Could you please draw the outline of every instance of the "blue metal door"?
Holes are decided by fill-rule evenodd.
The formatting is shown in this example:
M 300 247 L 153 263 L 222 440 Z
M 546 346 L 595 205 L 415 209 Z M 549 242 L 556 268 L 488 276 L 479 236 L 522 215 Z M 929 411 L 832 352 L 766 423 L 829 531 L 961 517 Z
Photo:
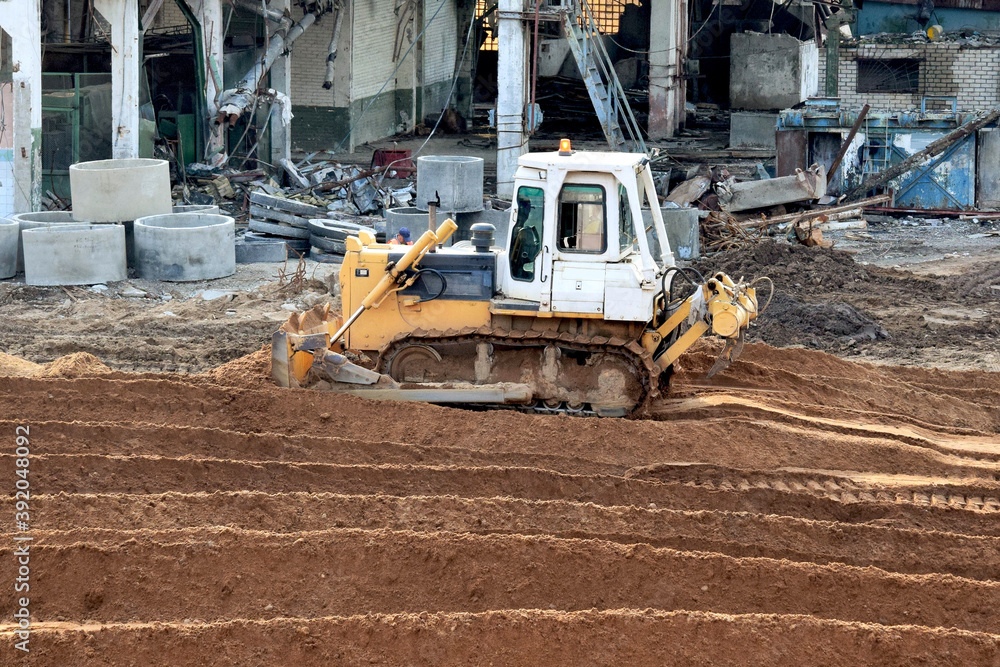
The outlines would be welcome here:
M 902 208 L 941 209 L 964 209 L 973 207 L 975 202 L 975 172 L 976 138 L 974 133 L 956 143 L 924 165 L 916 168 L 889 183 L 896 192 L 895 205 Z M 876 172 L 901 161 L 925 148 L 932 142 L 947 135 L 948 131 L 913 131 L 901 130 L 889 135 L 888 147 L 885 141 L 873 138 L 869 142 L 866 172 Z

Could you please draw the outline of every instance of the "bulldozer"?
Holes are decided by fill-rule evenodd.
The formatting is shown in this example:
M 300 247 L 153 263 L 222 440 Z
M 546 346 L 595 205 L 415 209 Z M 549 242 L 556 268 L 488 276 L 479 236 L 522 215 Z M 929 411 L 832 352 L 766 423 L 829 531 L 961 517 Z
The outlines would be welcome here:
M 451 218 L 436 226 L 431 212 L 428 229 L 410 246 L 382 244 L 367 230 L 346 238 L 344 259 L 339 273 L 343 317 L 327 305 L 292 315 L 272 338 L 272 379 L 280 386 L 333 390 L 373 398 L 417 401 L 473 407 L 510 406 L 534 412 L 613 417 L 635 415 L 667 389 L 674 362 L 705 333 L 721 337 L 726 343 L 710 374 L 720 371 L 740 355 L 748 326 L 760 313 L 756 282 L 736 282 L 720 271 L 707 279 L 693 269 L 677 267 L 659 207 L 649 159 L 643 154 L 574 151 L 565 139 L 557 151 L 525 154 L 519 158 L 505 244 L 495 245 L 493 225 L 473 224 L 469 241 L 441 247 L 458 228 Z M 652 225 L 643 224 L 643 208 L 650 210 Z

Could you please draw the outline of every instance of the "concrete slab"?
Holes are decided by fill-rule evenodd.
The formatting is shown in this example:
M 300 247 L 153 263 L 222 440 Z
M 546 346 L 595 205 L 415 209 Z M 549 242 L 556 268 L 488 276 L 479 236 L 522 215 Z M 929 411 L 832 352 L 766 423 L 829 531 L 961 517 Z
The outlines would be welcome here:
M 818 87 L 819 52 L 813 40 L 801 41 L 790 35 L 779 33 L 771 34 L 747 32 L 732 34 L 730 41 L 730 106 L 735 109 L 765 110 L 789 108 L 816 94 Z
M 762 180 L 738 182 L 730 184 L 721 184 L 716 186 L 720 207 L 726 212 L 738 212 L 790 203 L 817 199 L 826 194 L 826 171 L 824 165 L 815 165 L 804 171 L 798 171 L 795 175 Z
M 977 172 L 977 206 L 980 210 L 1000 208 L 1000 129 L 993 128 L 979 130 L 977 138 L 978 149 Z
M 700 246 L 699 241 L 700 221 L 698 209 L 687 207 L 682 208 L 661 208 L 661 214 L 669 243 L 676 258 L 687 260 L 700 258 Z M 650 243 L 652 255 L 659 258 L 660 252 L 659 242 L 655 234 L 650 231 L 647 235 L 647 239 Z M 649 229 L 652 224 L 652 213 L 648 209 L 643 211 L 643 223 L 645 228 Z
M 288 252 L 287 247 L 283 241 L 263 242 L 248 242 L 241 240 L 237 240 L 235 246 L 235 259 L 237 264 L 262 263 L 282 263 L 286 261 Z
M 25 282 L 30 285 L 90 285 L 125 280 L 127 276 L 124 227 L 116 224 L 54 224 L 44 227 L 25 229 L 22 233 L 25 270 Z
M 776 130 L 778 113 L 733 111 L 731 117 L 730 137 L 729 144 L 730 148 L 761 148 L 776 149 Z
M 214 279 L 232 275 L 236 270 L 235 245 L 235 226 L 233 218 L 221 215 L 192 213 L 172 214 L 145 217 L 137 219 L 134 226 L 135 262 L 139 277 L 146 279 L 180 282 Z

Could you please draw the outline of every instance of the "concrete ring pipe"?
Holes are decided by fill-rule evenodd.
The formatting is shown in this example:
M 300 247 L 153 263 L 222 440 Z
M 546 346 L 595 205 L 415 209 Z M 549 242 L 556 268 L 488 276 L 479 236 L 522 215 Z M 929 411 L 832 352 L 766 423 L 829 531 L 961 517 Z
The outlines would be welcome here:
M 56 224 L 24 230 L 22 234 L 26 284 L 43 286 L 66 285 L 86 285 L 125 280 L 127 276 L 124 226 L 115 224 L 78 224 Z
M 172 213 L 172 204 L 168 162 L 164 160 L 140 158 L 102 160 L 78 163 L 70 166 L 70 182 L 74 216 L 89 222 L 125 222 L 148 216 Z
M 20 231 L 18 221 L 7 219 L 0 219 L 0 279 L 10 278 L 16 275 L 17 271 L 18 246 L 20 237 Z
M 140 278 L 173 282 L 182 282 L 213 279 L 232 275 L 236 269 L 235 246 L 235 223 L 232 217 L 221 215 L 194 213 L 184 213 L 152 216 L 136 219 L 134 227 L 135 259 L 137 272 Z

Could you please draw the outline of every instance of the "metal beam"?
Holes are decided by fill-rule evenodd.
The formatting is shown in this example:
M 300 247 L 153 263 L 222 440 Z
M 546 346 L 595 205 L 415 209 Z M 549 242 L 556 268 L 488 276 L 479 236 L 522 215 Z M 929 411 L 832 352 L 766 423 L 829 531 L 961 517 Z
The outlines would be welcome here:
M 141 24 L 142 29 L 144 33 L 151 26 L 163 5 L 164 0 L 151 0 L 145 12 L 142 17 Z

